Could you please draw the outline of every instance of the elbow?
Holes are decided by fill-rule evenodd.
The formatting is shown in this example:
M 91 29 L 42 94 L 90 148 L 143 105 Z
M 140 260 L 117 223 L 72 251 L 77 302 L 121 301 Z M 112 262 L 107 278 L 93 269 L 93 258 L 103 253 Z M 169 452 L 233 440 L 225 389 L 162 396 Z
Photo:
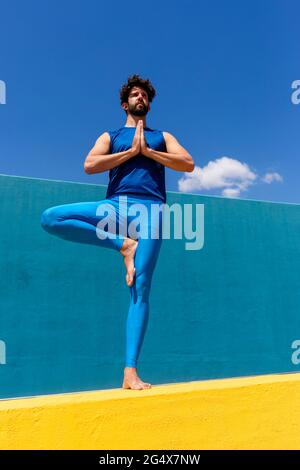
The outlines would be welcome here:
M 195 168 L 195 164 L 193 160 L 194 159 L 189 159 L 188 163 L 187 161 L 187 165 L 185 171 L 186 172 L 193 172 Z
M 86 174 L 91 174 L 95 173 L 93 172 L 93 168 L 91 164 L 91 160 L 90 162 L 88 156 L 85 160 L 83 167 Z
M 195 168 L 195 163 L 193 162 L 192 161 L 190 167 L 189 172 L 193 172 Z
M 91 168 L 85 161 L 84 166 L 84 170 L 86 174 L 92 174 Z

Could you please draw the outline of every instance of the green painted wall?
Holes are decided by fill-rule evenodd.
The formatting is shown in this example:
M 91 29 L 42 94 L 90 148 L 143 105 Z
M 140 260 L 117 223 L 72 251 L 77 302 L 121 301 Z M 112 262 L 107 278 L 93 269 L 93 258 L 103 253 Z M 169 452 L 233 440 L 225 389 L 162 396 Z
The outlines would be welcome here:
M 300 205 L 233 199 L 168 192 L 167 203 L 204 203 L 205 236 L 203 249 L 196 251 L 185 250 L 186 240 L 164 240 L 152 284 L 149 324 L 140 357 L 138 369 L 142 377 L 153 384 L 281 372 L 298 372 L 297 355 L 291 344 L 300 337 Z M 63 392 L 120 387 L 122 382 L 125 350 L 125 326 L 130 293 L 125 283 L 125 267 L 119 253 L 99 247 L 71 242 L 49 235 L 40 225 L 41 214 L 47 207 L 74 202 L 99 200 L 105 198 L 106 186 L 37 179 L 0 175 L 0 300 L 0 398 Z

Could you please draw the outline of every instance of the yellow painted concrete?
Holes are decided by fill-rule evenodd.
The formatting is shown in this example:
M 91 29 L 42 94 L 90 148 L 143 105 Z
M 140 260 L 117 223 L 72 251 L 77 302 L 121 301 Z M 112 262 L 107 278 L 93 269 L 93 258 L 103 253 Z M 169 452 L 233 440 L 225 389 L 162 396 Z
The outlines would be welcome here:
M 149 390 L 136 391 L 117 389 L 59 395 L 52 395 L 21 399 L 0 401 L 0 449 L 169 449 L 300 449 L 300 374 L 283 374 L 196 382 L 192 382 L 154 386 Z

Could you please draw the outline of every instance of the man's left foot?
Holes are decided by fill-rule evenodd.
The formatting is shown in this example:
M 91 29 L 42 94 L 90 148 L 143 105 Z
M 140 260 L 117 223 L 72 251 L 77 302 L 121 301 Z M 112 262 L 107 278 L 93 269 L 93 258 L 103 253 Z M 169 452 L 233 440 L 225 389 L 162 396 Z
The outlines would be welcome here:
M 151 384 L 143 382 L 138 376 L 136 370 L 136 368 L 126 367 L 124 370 L 124 378 L 122 388 L 125 389 L 131 389 L 136 390 L 147 389 L 151 388 Z

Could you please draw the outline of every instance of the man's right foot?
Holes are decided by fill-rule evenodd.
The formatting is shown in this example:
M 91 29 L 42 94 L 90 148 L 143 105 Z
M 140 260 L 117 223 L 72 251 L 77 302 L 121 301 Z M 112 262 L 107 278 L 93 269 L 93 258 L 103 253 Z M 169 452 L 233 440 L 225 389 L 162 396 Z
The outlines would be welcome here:
M 126 269 L 126 282 L 129 287 L 133 285 L 134 281 L 135 272 L 134 261 L 135 253 L 137 248 L 138 242 L 135 240 L 126 237 L 120 250 L 120 252 L 124 258 L 124 262 Z

